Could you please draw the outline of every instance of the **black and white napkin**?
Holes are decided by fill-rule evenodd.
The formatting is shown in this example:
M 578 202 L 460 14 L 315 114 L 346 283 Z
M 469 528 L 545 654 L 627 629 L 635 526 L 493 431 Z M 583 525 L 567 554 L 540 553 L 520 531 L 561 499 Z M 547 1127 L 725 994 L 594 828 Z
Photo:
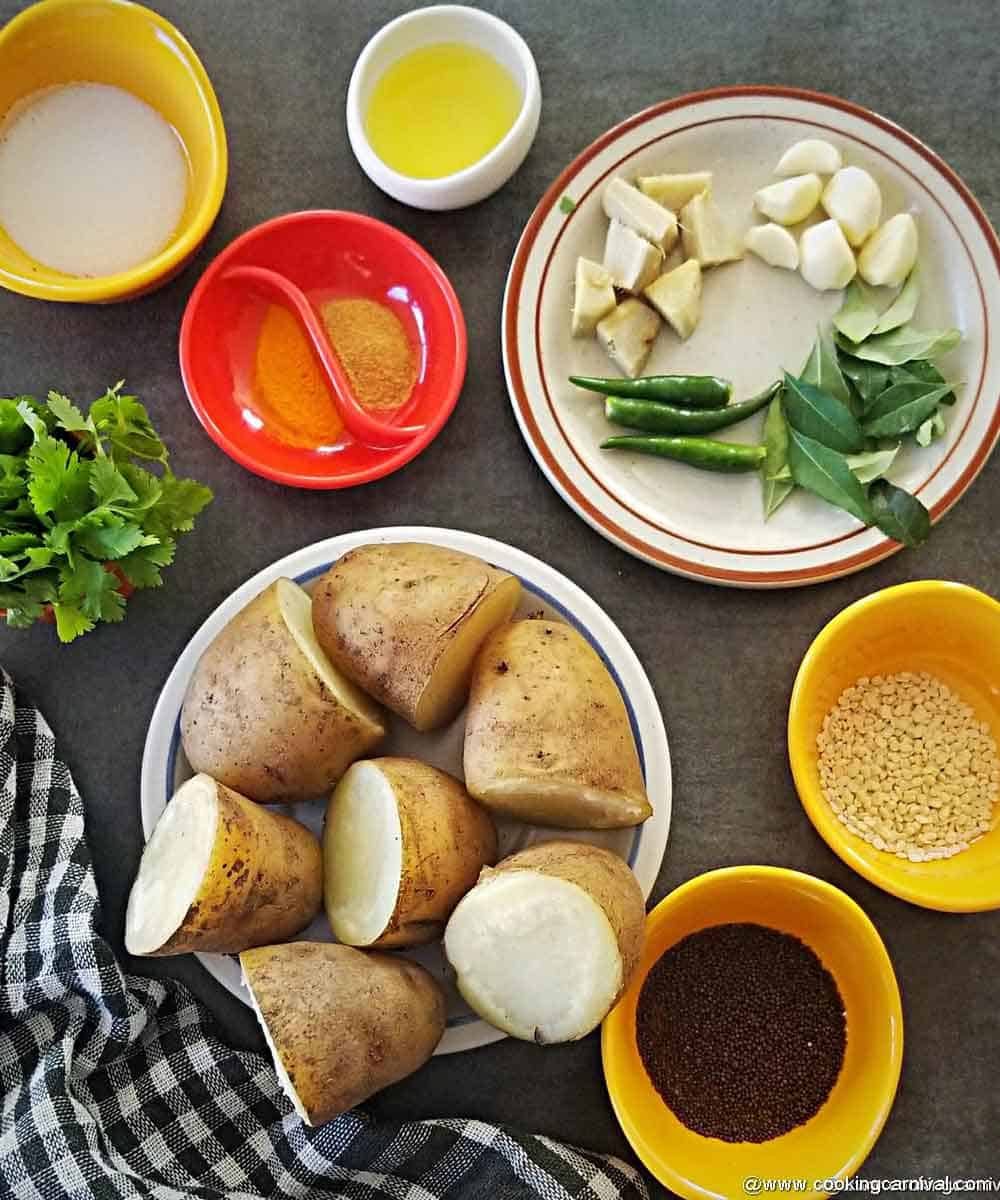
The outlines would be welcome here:
M 181 986 L 124 974 L 99 930 L 100 907 L 84 829 L 84 809 L 68 769 L 57 756 L 53 735 L 38 711 L 19 697 L 9 676 L 0 672 L 0 1081 L 0 1195 L 16 1200 L 62 1200 L 152 1197 L 158 1200 L 256 1200 L 337 1196 L 360 1200 L 504 1200 L 527 1196 L 553 1200 L 648 1200 L 642 1177 L 623 1162 L 470 1119 L 378 1123 L 355 1110 L 318 1129 L 306 1128 L 290 1108 L 267 1058 L 227 1047 L 205 1009 Z

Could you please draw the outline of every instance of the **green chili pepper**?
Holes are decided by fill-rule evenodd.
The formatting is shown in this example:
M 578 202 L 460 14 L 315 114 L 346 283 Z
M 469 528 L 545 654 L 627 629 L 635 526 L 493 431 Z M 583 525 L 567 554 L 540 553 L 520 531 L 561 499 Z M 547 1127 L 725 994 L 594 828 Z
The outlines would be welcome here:
M 683 407 L 715 409 L 727 405 L 731 397 L 732 386 L 729 381 L 713 376 L 665 375 L 631 379 L 615 378 L 611 379 L 571 376 L 570 382 L 583 389 L 600 392 L 606 395 L 673 404 Z
M 727 473 L 756 471 L 765 459 L 766 449 L 763 445 L 752 445 L 726 442 L 708 438 L 659 436 L 614 436 L 601 443 L 601 449 L 624 449 L 674 460 L 702 469 Z
M 608 420 L 620 425 L 650 433 L 685 434 L 709 433 L 740 422 L 765 408 L 781 388 L 781 382 L 776 382 L 767 389 L 751 399 L 716 409 L 692 410 L 662 403 L 611 396 L 606 397 L 605 410 Z

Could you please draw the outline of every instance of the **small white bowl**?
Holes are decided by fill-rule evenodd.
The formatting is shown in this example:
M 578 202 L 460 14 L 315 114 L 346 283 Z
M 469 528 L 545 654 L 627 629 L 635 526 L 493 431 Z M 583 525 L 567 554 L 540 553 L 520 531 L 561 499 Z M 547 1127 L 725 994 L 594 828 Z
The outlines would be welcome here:
M 541 88 L 535 60 L 524 39 L 510 26 L 495 16 L 474 8 L 456 5 L 439 5 L 416 10 L 391 21 L 368 42 L 357 61 L 349 83 L 346 114 L 350 144 L 363 170 L 378 187 L 399 201 L 424 210 L 444 211 L 461 208 L 478 202 L 499 189 L 521 165 L 535 137 L 541 110 Z M 364 130 L 364 117 L 374 86 L 388 67 L 403 56 L 423 46 L 445 42 L 466 42 L 487 52 L 509 71 L 523 94 L 519 115 L 504 138 L 480 160 L 459 172 L 435 179 L 414 178 L 391 169 L 374 151 Z

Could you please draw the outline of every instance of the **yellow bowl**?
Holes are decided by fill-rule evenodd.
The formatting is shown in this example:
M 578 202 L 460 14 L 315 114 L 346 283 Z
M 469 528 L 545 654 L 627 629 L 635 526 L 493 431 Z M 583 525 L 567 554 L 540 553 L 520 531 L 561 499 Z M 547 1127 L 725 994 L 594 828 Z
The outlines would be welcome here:
M 0 228 L 0 287 L 47 300 L 97 303 L 129 298 L 161 285 L 183 267 L 204 240 L 220 208 L 227 178 L 227 143 L 217 99 L 204 68 L 184 36 L 160 15 L 127 0 L 44 0 L 14 17 L 0 32 L 0 119 L 19 100 L 42 88 L 73 82 L 95 82 L 117 86 L 134 94 L 157 110 L 177 132 L 187 153 L 190 175 L 187 204 L 172 240 L 159 254 L 130 270 L 98 278 L 81 278 L 50 269 L 25 254 Z
M 634 1151 L 653 1175 L 671 1191 L 690 1200 L 732 1200 L 754 1194 L 754 1181 L 808 1178 L 811 1196 L 828 1196 L 837 1186 L 823 1188 L 822 1181 L 847 1179 L 861 1166 L 884 1125 L 895 1097 L 902 1059 L 903 1031 L 900 997 L 891 962 L 875 927 L 856 903 L 838 889 L 814 877 L 781 867 L 745 866 L 715 870 L 699 876 L 671 892 L 648 916 L 642 961 L 625 994 L 606 1019 L 602 1031 L 602 1054 L 605 1077 L 613 1108 Z M 765 1143 L 728 1143 L 692 1132 L 675 1117 L 653 1086 L 639 1057 L 635 1034 L 637 1001 L 646 975 L 660 956 L 680 939 L 703 928 L 733 922 L 753 922 L 794 935 L 810 946 L 834 977 L 846 1008 L 847 1042 L 842 1071 L 826 1103 L 809 1122 Z
M 823 797 L 818 774 L 816 738 L 824 718 L 845 688 L 864 675 L 926 670 L 944 682 L 971 705 L 1000 745 L 1000 603 L 983 593 L 965 585 L 939 581 L 920 581 L 887 588 L 850 605 L 826 625 L 811 645 L 800 666 L 791 697 L 788 727 L 789 758 L 798 795 L 813 825 L 835 853 L 868 880 L 896 896 L 925 907 L 954 912 L 980 911 L 1000 907 L 1000 829 L 996 828 L 950 859 L 915 864 L 872 846 L 846 830 Z

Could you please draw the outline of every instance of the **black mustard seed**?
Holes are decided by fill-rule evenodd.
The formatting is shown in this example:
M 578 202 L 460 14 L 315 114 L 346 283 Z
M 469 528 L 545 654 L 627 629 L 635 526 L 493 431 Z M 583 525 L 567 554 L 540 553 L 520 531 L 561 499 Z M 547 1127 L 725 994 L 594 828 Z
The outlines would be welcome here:
M 638 1001 L 636 1034 L 640 1056 L 653 1085 L 680 1121 L 695 1132 L 728 1142 L 762 1142 L 778 1137 L 812 1118 L 826 1101 L 841 1071 L 846 1043 L 846 1025 L 842 999 L 835 982 L 816 954 L 798 938 L 758 924 L 734 923 L 705 928 L 682 939 L 663 954 L 648 973 Z

